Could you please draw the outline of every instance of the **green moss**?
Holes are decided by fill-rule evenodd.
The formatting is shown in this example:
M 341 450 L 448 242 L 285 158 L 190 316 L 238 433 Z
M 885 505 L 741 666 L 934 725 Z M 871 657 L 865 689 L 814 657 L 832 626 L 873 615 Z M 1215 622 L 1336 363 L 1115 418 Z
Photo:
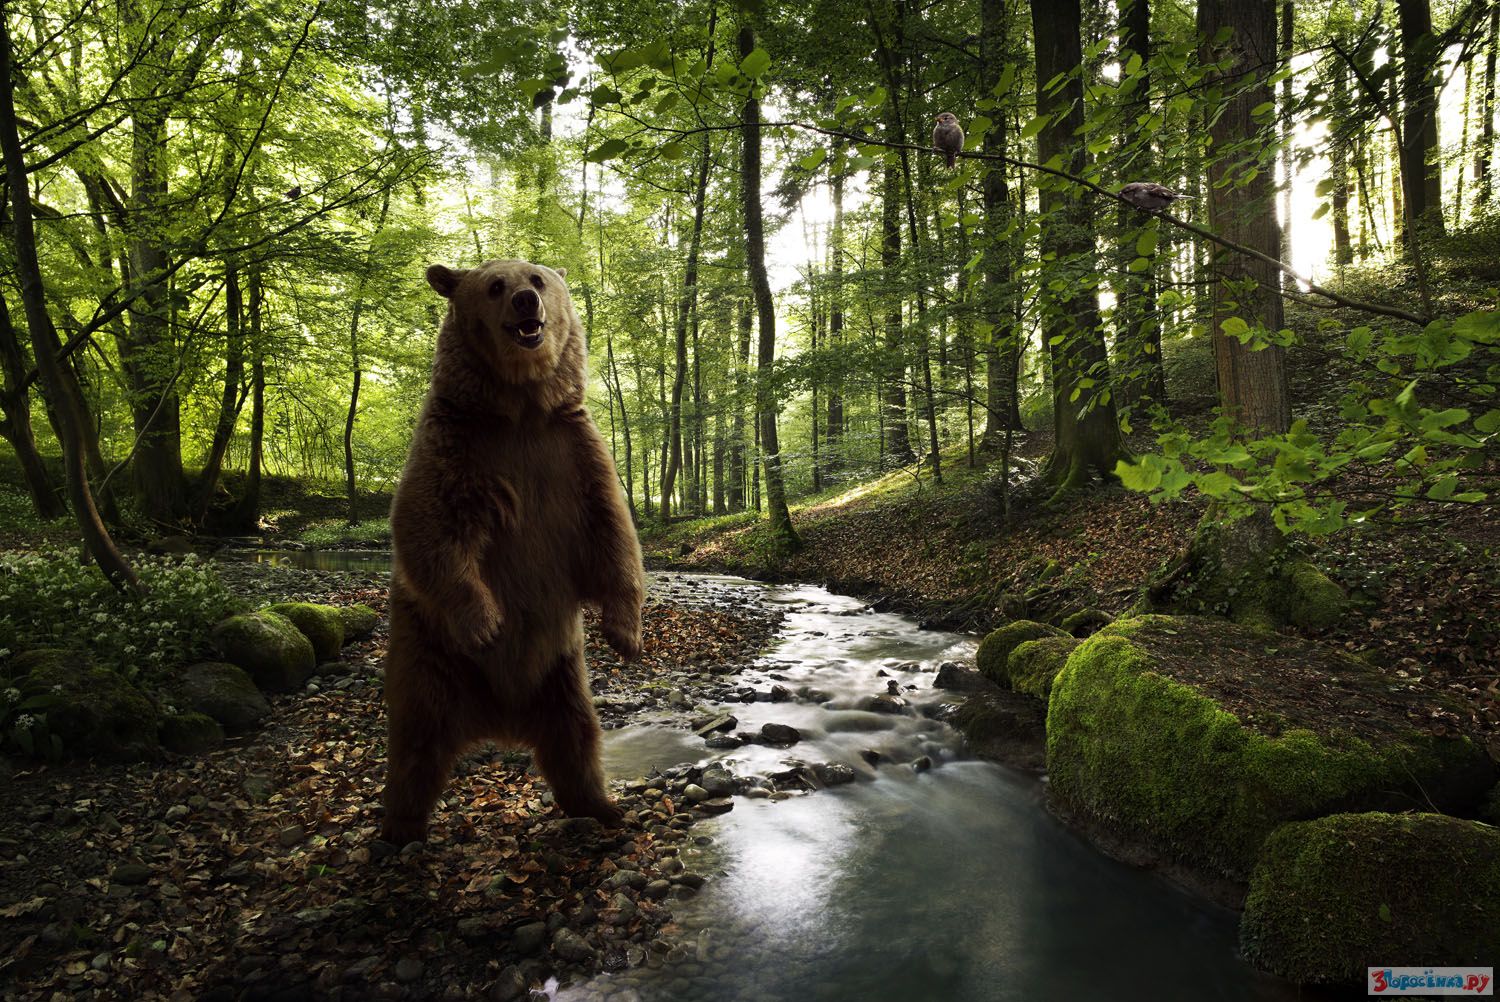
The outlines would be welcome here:
M 365 638 L 373 632 L 379 621 L 379 615 L 372 607 L 362 604 L 339 607 L 339 613 L 343 626 L 344 642 Z
M 261 690 L 282 691 L 300 687 L 315 670 L 316 662 L 313 645 L 291 621 L 273 612 L 264 611 L 233 616 L 215 626 L 211 635 L 212 642 L 225 660 L 245 670 Z
M 131 762 L 149 756 L 157 749 L 157 712 L 151 701 L 129 681 L 110 669 L 90 666 L 86 656 L 70 652 L 49 652 L 32 660 L 27 676 L 18 683 L 23 700 L 38 697 L 46 700 L 44 715 L 46 732 L 60 740 L 63 756 L 86 756 Z
M 1074 649 L 1082 642 L 1071 636 L 1050 636 L 1020 643 L 1007 659 L 1007 682 L 1012 689 L 1045 700 L 1049 697 L 1055 679 Z
M 1284 613 L 1288 621 L 1301 628 L 1320 629 L 1335 625 L 1342 617 L 1348 605 L 1348 600 L 1342 588 L 1309 562 L 1300 561 L 1289 564 L 1283 575 L 1287 586 L 1284 596 Z
M 1041 638 L 1067 636 L 1062 631 L 1049 625 L 1025 620 L 1020 620 L 1003 626 L 987 635 L 980 644 L 976 654 L 976 666 L 987 677 L 1001 685 L 1008 684 L 1007 660 L 1016 647 L 1024 642 Z
M 1371 813 L 1337 815 L 1281 826 L 1266 841 L 1252 878 L 1240 929 L 1244 954 L 1261 968 L 1298 982 L 1351 983 L 1362 980 L 1368 967 L 1394 964 L 1455 966 L 1492 963 L 1500 953 L 1500 831 L 1485 825 L 1436 814 L 1400 815 Z
M 1085 608 L 1065 617 L 1060 624 L 1061 628 L 1066 632 L 1074 636 L 1085 636 L 1113 622 L 1113 617 L 1107 613 L 1095 608 Z
M 169 698 L 179 709 L 207 715 L 232 733 L 248 730 L 269 714 L 270 706 L 250 676 L 236 665 L 220 662 L 205 662 L 178 669 L 167 682 L 165 690 Z
M 341 611 L 338 607 L 304 602 L 287 602 L 269 606 L 267 611 L 280 615 L 291 621 L 312 644 L 317 662 L 323 662 L 337 659 L 344 642 L 344 629 Z
M 224 741 L 224 732 L 218 722 L 206 715 L 194 712 L 170 715 L 160 724 L 159 737 L 162 745 L 169 750 L 181 754 L 197 754 L 215 747 Z
M 1263 841 L 1280 823 L 1342 809 L 1387 805 L 1400 790 L 1417 797 L 1474 796 L 1465 784 L 1493 781 L 1484 752 L 1465 737 L 1443 738 L 1403 731 L 1375 744 L 1335 729 L 1324 736 L 1293 727 L 1274 737 L 1250 729 L 1199 690 L 1165 675 L 1149 648 L 1191 630 L 1232 630 L 1228 624 L 1150 616 L 1119 622 L 1080 644 L 1054 682 L 1047 721 L 1049 792 L 1063 806 L 1164 857 L 1237 880 L 1245 879 Z M 1348 659 L 1350 676 L 1360 669 L 1358 663 Z M 1329 688 L 1346 684 L 1330 677 Z

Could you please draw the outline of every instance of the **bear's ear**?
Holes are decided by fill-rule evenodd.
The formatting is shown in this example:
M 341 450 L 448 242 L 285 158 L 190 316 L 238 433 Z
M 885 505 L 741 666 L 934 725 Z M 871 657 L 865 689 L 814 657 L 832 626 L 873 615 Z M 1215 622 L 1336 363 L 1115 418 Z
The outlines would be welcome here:
M 429 284 L 436 293 L 445 298 L 451 298 L 459 283 L 467 272 L 462 270 L 456 272 L 443 265 L 431 265 L 426 272 L 426 277 Z
M 567 271 L 565 267 L 558 267 L 553 269 L 560 277 L 566 278 Z

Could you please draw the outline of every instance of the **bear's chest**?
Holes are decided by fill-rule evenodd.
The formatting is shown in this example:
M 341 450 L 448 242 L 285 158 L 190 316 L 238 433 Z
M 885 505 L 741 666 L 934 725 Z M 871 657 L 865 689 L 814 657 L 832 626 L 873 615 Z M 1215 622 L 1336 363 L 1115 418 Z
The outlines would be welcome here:
M 543 422 L 517 424 L 490 438 L 475 459 L 482 464 L 503 514 L 491 561 L 492 567 L 537 572 L 539 562 L 555 562 L 575 549 L 582 525 L 580 514 L 583 499 L 579 481 L 576 443 L 567 431 Z

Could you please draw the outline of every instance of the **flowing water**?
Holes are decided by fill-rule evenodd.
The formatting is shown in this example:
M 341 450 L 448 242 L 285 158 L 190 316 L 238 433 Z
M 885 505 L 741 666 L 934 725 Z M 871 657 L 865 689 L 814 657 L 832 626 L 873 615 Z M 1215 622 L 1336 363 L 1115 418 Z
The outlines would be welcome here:
M 709 575 L 657 575 L 652 593 L 724 602 L 770 601 L 787 613 L 774 647 L 736 683 L 764 691 L 775 685 L 822 690 L 814 700 L 724 704 L 746 731 L 771 721 L 797 727 L 803 740 L 786 750 L 755 744 L 715 753 L 674 720 L 645 721 L 606 734 L 605 764 L 613 778 L 631 779 L 676 766 L 718 760 L 737 776 L 783 771 L 792 763 L 843 763 L 857 774 L 850 784 L 778 801 L 736 796 L 732 812 L 693 826 L 706 845 L 689 844 L 682 855 L 688 868 L 712 876 L 699 896 L 673 904 L 685 953 L 659 967 L 641 967 L 548 991 L 561 1002 L 738 1002 L 901 1000 L 905 1002 L 1259 999 L 1297 998 L 1290 985 L 1253 972 L 1236 954 L 1235 916 L 1099 854 L 1045 811 L 1043 781 L 992 764 L 964 759 L 958 734 L 927 715 L 943 695 L 930 687 L 938 663 L 973 657 L 972 637 L 919 629 L 908 617 L 871 612 L 864 603 L 809 585 L 769 585 Z M 312 552 L 276 555 L 291 565 L 378 571 L 386 554 Z M 861 701 L 886 692 L 894 680 L 908 706 L 900 714 L 861 709 Z M 912 763 L 925 755 L 933 767 L 919 772 Z

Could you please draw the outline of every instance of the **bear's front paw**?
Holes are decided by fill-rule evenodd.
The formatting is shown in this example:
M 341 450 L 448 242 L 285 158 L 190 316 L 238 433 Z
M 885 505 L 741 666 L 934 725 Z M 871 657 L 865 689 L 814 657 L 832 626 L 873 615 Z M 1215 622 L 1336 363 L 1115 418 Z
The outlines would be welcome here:
M 606 606 L 602 614 L 601 628 L 607 642 L 625 661 L 633 661 L 641 654 L 641 626 L 639 606 L 621 607 Z
M 502 624 L 501 610 L 493 598 L 486 592 L 478 592 L 471 598 L 449 612 L 449 630 L 452 640 L 459 650 L 472 651 L 483 647 L 495 638 Z

